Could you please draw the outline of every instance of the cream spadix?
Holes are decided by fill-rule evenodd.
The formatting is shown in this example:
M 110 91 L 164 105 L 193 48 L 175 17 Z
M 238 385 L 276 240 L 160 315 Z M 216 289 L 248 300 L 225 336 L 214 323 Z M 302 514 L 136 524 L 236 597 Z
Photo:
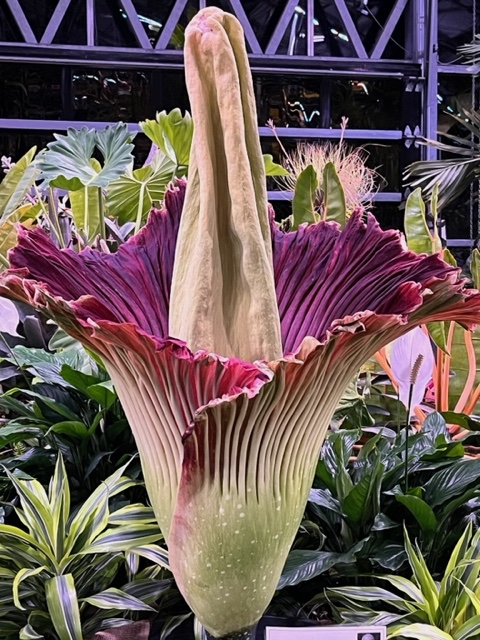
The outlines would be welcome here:
M 180 226 L 172 285 L 169 326 L 171 335 L 183 339 L 192 350 L 201 348 L 223 355 L 253 361 L 259 359 L 276 359 L 281 356 L 280 326 L 273 275 L 271 242 L 267 208 L 266 179 L 259 139 L 252 81 L 241 26 L 234 17 L 216 8 L 200 11 L 187 27 L 185 43 L 185 64 L 187 85 L 195 127 L 191 151 L 189 179 L 184 210 Z

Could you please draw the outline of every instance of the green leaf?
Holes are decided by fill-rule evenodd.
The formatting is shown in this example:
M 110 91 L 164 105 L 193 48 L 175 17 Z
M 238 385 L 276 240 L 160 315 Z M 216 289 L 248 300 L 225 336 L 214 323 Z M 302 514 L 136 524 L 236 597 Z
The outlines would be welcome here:
M 92 385 L 87 388 L 87 392 L 88 396 L 97 402 L 103 408 L 107 410 L 113 405 L 117 398 L 117 395 L 114 389 L 112 380 L 106 381 Z
M 157 524 L 148 525 L 140 524 L 136 525 L 120 526 L 115 528 L 109 529 L 97 536 L 93 543 L 79 551 L 80 555 L 100 553 L 109 553 L 122 552 L 157 541 L 163 537 Z
M 0 226 L 3 225 L 7 218 L 15 212 L 21 204 L 27 192 L 34 183 L 38 171 L 36 167 L 32 162 L 36 152 L 36 147 L 33 147 L 11 168 L 5 176 L 0 184 Z
M 143 602 L 139 599 L 119 589 L 114 588 L 110 588 L 94 595 L 83 599 L 83 601 L 87 602 L 92 605 L 101 609 L 109 609 L 131 611 L 156 611 L 151 606 Z
M 276 589 L 281 589 L 285 587 L 295 585 L 303 581 L 309 580 L 323 573 L 332 567 L 338 564 L 349 564 L 356 561 L 356 554 L 360 549 L 362 544 L 354 546 L 348 553 L 338 553 L 321 551 L 299 550 L 294 550 L 289 553 L 281 576 Z
M 408 558 L 413 574 L 414 578 L 418 585 L 428 605 L 427 611 L 430 621 L 433 621 L 439 606 L 439 597 L 438 588 L 427 567 L 424 558 L 420 552 L 416 553 L 411 544 L 406 528 L 404 526 L 405 546 Z
M 79 232 L 84 234 L 88 243 L 92 242 L 100 232 L 101 214 L 100 206 L 102 195 L 98 187 L 89 187 L 81 186 L 79 189 L 69 192 L 69 197 L 72 213 L 76 228 Z M 101 170 L 101 166 L 99 162 L 92 158 L 90 162 L 98 174 Z
M 144 134 L 148 137 L 158 146 L 160 150 L 179 166 L 188 166 L 193 134 L 193 121 L 189 113 L 186 111 L 183 117 L 180 109 L 176 108 L 167 114 L 167 111 L 157 112 L 155 120 L 147 120 L 140 122 L 140 126 Z
M 8 265 L 7 252 L 17 244 L 17 225 L 19 222 L 23 222 L 25 214 L 32 208 L 32 205 L 27 205 L 16 210 L 7 217 L 0 225 L 0 271 Z M 30 226 L 30 221 L 29 221 L 23 226 Z
M 450 424 L 454 424 L 466 429 L 473 431 L 480 431 L 480 421 L 473 418 L 466 414 L 454 412 L 455 411 L 445 411 L 440 413 L 446 421 Z
M 396 493 L 395 495 L 395 499 L 406 507 L 412 514 L 414 516 L 420 527 L 423 531 L 432 533 L 437 529 L 437 519 L 432 509 L 422 498 L 411 495 L 404 495 Z
M 317 174 L 313 166 L 309 164 L 299 175 L 296 182 L 292 205 L 293 209 L 293 222 L 292 229 L 296 230 L 301 224 L 305 223 L 310 224 L 316 222 L 315 205 L 315 201 L 317 196 L 318 182 Z
M 78 179 L 83 186 L 104 187 L 124 173 L 127 167 L 133 160 L 132 152 L 133 148 L 131 141 L 135 134 L 128 131 L 127 125 L 123 123 L 118 123 L 113 126 L 108 126 L 102 131 L 97 131 L 84 127 L 80 129 L 69 128 L 66 135 L 54 134 L 55 140 L 47 145 L 47 150 L 38 156 L 37 163 L 41 171 L 41 178 L 51 185 L 55 182 L 56 186 L 60 186 L 56 180 L 60 177 L 67 180 Z M 104 160 L 102 168 L 98 170 L 93 166 L 91 160 L 96 147 L 102 153 Z M 71 191 L 76 184 L 67 183 L 62 185 Z
M 65 421 L 59 422 L 51 426 L 45 435 L 49 435 L 51 432 L 69 436 L 69 437 L 83 439 L 88 436 L 88 430 L 84 423 L 77 421 L 70 420 L 72 421 Z
M 480 285 L 480 251 L 475 247 L 471 255 L 471 265 L 470 265 L 472 277 L 475 288 L 479 289 Z
M 132 523 L 141 524 L 139 523 L 151 524 L 156 522 L 154 513 L 152 508 L 137 503 L 127 505 L 110 514 L 108 521 L 108 525 L 128 525 Z
M 451 352 L 450 370 L 456 375 L 451 376 L 449 382 L 449 406 L 454 408 L 463 392 L 470 372 L 470 367 L 466 343 L 467 333 L 470 333 L 458 324 L 455 324 Z M 471 335 L 474 350 L 475 362 L 471 365 L 476 369 L 474 387 L 480 383 L 480 331 L 476 329 Z M 477 404 L 475 410 L 480 409 L 480 404 Z
M 478 482 L 480 467 L 480 461 L 476 460 L 461 460 L 437 472 L 425 485 L 425 501 L 433 508 L 449 502 L 455 497 L 463 492 L 474 483 Z
M 158 152 L 152 164 L 133 171 L 131 170 L 110 184 L 107 196 L 107 206 L 111 215 L 115 216 L 121 225 L 127 222 L 136 222 L 138 229 L 152 208 L 153 203 L 162 203 L 167 185 L 172 180 L 175 170 L 175 162 L 165 154 Z
M 27 608 L 22 605 L 20 600 L 19 587 L 22 582 L 48 569 L 44 566 L 33 568 L 23 568 L 19 570 L 14 579 L 12 587 L 13 593 L 13 599 L 14 603 L 17 608 L 25 611 Z
M 408 248 L 418 254 L 424 253 L 433 254 L 432 237 L 426 221 L 426 216 L 425 205 L 423 201 L 421 189 L 417 188 L 409 196 L 406 203 L 404 220 L 405 232 Z
M 324 212 L 323 216 L 324 220 L 334 221 L 339 223 L 342 230 L 345 226 L 346 222 L 346 204 L 344 191 L 334 165 L 332 162 L 327 162 L 324 167 L 322 188 L 324 200 Z
M 20 630 L 19 635 L 19 640 L 41 640 L 45 636 L 38 633 L 32 628 L 30 624 L 28 624 Z
M 393 632 L 389 633 L 389 638 L 397 637 L 400 636 L 406 638 L 413 638 L 417 640 L 454 640 L 451 635 L 433 626 L 420 623 L 417 623 L 403 626 Z
M 168 555 L 168 551 L 164 549 L 157 545 L 150 544 L 148 545 L 143 545 L 135 547 L 130 549 L 130 553 L 133 553 L 141 557 L 143 557 L 156 564 L 166 569 L 170 568 Z
M 427 323 L 427 328 L 430 336 L 434 342 L 436 346 L 448 355 L 450 355 L 446 347 L 446 323 L 442 321 L 435 322 Z
M 281 165 L 274 162 L 272 154 L 263 154 L 266 176 L 286 176 L 290 175 L 289 171 Z
M 469 619 L 456 630 L 453 634 L 454 640 L 475 640 L 479 637 L 480 631 L 480 615 L 475 615 Z
M 72 574 L 65 574 L 50 579 L 45 582 L 45 587 L 47 607 L 55 630 L 61 640 L 83 640 L 78 601 L 74 581 Z

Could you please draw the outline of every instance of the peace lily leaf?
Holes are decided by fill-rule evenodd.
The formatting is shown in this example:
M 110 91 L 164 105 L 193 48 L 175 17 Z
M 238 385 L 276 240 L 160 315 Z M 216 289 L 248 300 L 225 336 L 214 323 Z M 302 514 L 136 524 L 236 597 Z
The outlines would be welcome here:
M 472 277 L 475 287 L 480 286 L 480 251 L 476 248 L 472 251 L 471 269 Z
M 137 222 L 137 232 L 154 203 L 162 203 L 167 185 L 173 177 L 175 169 L 175 163 L 166 155 L 158 152 L 153 163 L 136 170 L 128 170 L 126 174 L 110 184 L 107 196 L 107 205 L 111 214 L 118 218 L 120 224 L 132 221 Z
M 193 134 L 193 122 L 189 113 L 185 111 L 185 116 L 181 116 L 181 110 L 177 108 L 169 112 L 163 111 L 156 114 L 156 119 L 140 122 L 140 126 L 142 130 L 157 146 L 160 150 L 174 162 L 176 166 L 188 166 Z
M 417 188 L 408 196 L 405 208 L 404 225 L 405 223 L 405 231 L 408 247 L 417 253 L 423 253 L 432 254 L 432 237 L 426 221 L 426 216 L 425 205 L 423 201 L 421 189 Z
M 446 341 L 446 337 L 445 322 L 433 322 L 426 325 L 430 336 L 433 341 L 438 348 L 448 355 L 450 355 L 447 349 Z
M 395 499 L 406 507 L 410 511 L 417 521 L 422 530 L 428 532 L 434 532 L 437 527 L 437 519 L 431 507 L 423 500 L 419 497 L 411 495 L 405 495 L 397 493 L 395 495 Z
M 480 382 L 480 333 L 478 330 L 468 335 L 464 328 L 457 324 L 454 328 L 453 340 L 451 350 L 450 370 L 456 375 L 450 377 L 449 384 L 449 407 L 454 408 L 464 392 L 468 379 L 472 383 L 474 389 Z M 472 413 L 476 412 L 476 408 L 473 408 Z M 463 412 L 463 406 L 458 409 Z
M 285 233 L 268 221 L 264 164 L 259 143 L 250 72 L 241 27 L 235 18 L 212 6 L 199 12 L 187 29 L 185 55 L 188 85 L 195 122 L 189 183 L 180 179 L 166 189 L 164 209 L 153 210 L 146 225 L 113 255 L 89 249 L 80 253 L 57 249 L 41 229 L 20 232 L 19 244 L 11 253 L 12 268 L 0 278 L 0 294 L 27 302 L 54 318 L 61 327 L 103 359 L 135 435 L 151 504 L 169 550 L 170 566 L 180 590 L 205 628 L 219 638 L 256 623 L 273 596 L 308 498 L 320 451 L 333 412 L 358 368 L 382 346 L 422 323 L 455 319 L 470 327 L 480 317 L 480 294 L 465 287 L 456 270 L 445 264 L 439 255 L 420 256 L 407 251 L 398 232 L 382 231 L 373 216 L 353 213 L 342 232 L 335 223 L 322 221 Z M 68 545 L 82 554 L 148 546 L 162 537 L 153 525 L 123 525 L 101 533 L 85 548 L 81 543 L 84 528 L 90 531 L 91 508 L 100 522 L 102 497 L 98 494 L 71 522 Z
M 311 224 L 317 221 L 315 210 L 315 202 L 317 194 L 318 184 L 318 179 L 317 174 L 312 165 L 310 165 L 300 173 L 296 182 L 292 205 L 293 209 L 293 229 L 295 230 L 303 223 Z
M 323 220 L 329 220 L 339 222 L 341 228 L 345 227 L 346 219 L 346 204 L 344 191 L 332 162 L 328 162 L 325 166 L 323 173 L 322 189 L 324 200 L 324 209 Z
M 263 156 L 265 167 L 265 172 L 266 176 L 286 176 L 290 175 L 288 170 L 281 165 L 274 162 L 272 154 L 263 154 Z
M 70 574 L 65 574 L 50 579 L 46 581 L 45 586 L 47 606 L 56 632 L 61 640 L 83 640 L 82 630 L 80 618 L 80 614 L 73 576 Z
M 27 192 L 31 188 L 35 181 L 38 171 L 33 162 L 37 147 L 33 147 L 11 168 L 0 183 L 0 228 L 6 220 L 21 204 Z
M 52 186 L 73 190 L 85 186 L 104 187 L 124 173 L 127 167 L 133 160 L 132 152 L 133 148 L 131 141 L 135 134 L 128 131 L 127 125 L 123 123 L 118 123 L 113 126 L 108 126 L 102 131 L 97 131 L 84 127 L 80 129 L 69 128 L 66 135 L 54 134 L 55 141 L 48 144 L 46 150 L 37 157 L 37 165 L 41 172 L 40 178 Z M 103 154 L 103 165 L 99 171 L 96 164 L 91 162 L 95 147 Z M 66 180 L 76 180 L 80 182 L 63 182 Z M 63 180 L 60 184 L 57 179 Z
M 81 185 L 78 189 L 69 191 L 69 198 L 73 217 L 77 230 L 84 233 L 88 242 L 92 241 L 100 231 L 100 222 L 101 218 L 100 205 L 100 201 L 102 197 L 98 187 L 86 187 Z M 92 158 L 89 163 L 98 174 L 101 170 L 101 165 L 96 159 Z
M 19 336 L 16 330 L 20 321 L 17 309 L 13 302 L 4 298 L 0 298 L 0 333 L 6 333 L 13 336 Z

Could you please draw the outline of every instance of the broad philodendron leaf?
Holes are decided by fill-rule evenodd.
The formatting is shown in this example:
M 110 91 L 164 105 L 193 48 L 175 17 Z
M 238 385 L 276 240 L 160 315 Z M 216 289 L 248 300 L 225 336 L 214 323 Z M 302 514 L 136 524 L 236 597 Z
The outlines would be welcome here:
M 324 199 L 323 204 L 323 219 L 326 220 L 338 222 L 343 229 L 346 222 L 346 207 L 345 194 L 334 165 L 332 162 L 327 162 L 323 172 L 322 190 Z
M 38 171 L 33 161 L 36 151 L 36 147 L 33 147 L 11 168 L 5 176 L 0 184 L 0 228 L 7 219 L 22 203 L 24 197 L 35 181 Z
M 72 574 L 65 574 L 50 579 L 45 582 L 46 601 L 49 613 L 55 630 L 58 635 L 60 640 L 83 640 L 82 628 L 81 624 L 79 606 L 74 580 Z
M 293 223 L 292 227 L 295 231 L 303 223 L 311 224 L 317 221 L 317 216 L 315 212 L 315 201 L 317 196 L 318 182 L 318 176 L 313 166 L 310 165 L 300 173 L 296 182 L 292 205 L 293 209 Z
M 290 175 L 288 170 L 281 165 L 274 162 L 272 154 L 263 154 L 263 156 L 265 167 L 265 172 L 267 177 L 272 176 L 270 177 L 277 176 L 286 176 Z
M 102 131 L 97 131 L 84 127 L 80 129 L 69 128 L 66 135 L 54 134 L 56 140 L 48 144 L 46 150 L 37 157 L 37 165 L 41 172 L 39 177 L 51 186 L 66 188 L 71 191 L 78 189 L 82 186 L 93 187 L 105 187 L 111 182 L 123 174 L 133 160 L 132 152 L 133 148 L 132 140 L 136 133 L 129 132 L 126 124 L 118 123 L 113 126 L 108 126 Z M 91 161 L 96 147 L 103 154 L 103 164 L 100 170 Z
M 142 130 L 173 163 L 178 167 L 185 167 L 189 165 L 189 158 L 193 135 L 193 121 L 189 113 L 186 111 L 183 117 L 180 109 L 176 108 L 168 113 L 165 111 L 157 112 L 155 120 L 148 120 L 139 123 Z
M 470 333 L 458 324 L 455 324 L 452 345 L 450 352 L 451 357 L 450 364 L 450 369 L 455 375 L 449 377 L 449 408 L 456 410 L 455 408 L 465 390 L 468 379 L 475 389 L 480 382 L 480 332 L 478 329 L 474 332 Z M 472 413 L 476 412 L 479 406 L 478 402 L 475 408 L 472 409 Z M 458 408 L 459 411 L 464 411 L 464 406 Z
M 158 151 L 152 163 L 136 170 L 128 170 L 127 173 L 110 184 L 107 196 L 107 204 L 110 214 L 118 218 L 119 223 L 136 222 L 136 231 L 138 232 L 142 223 L 151 209 L 154 203 L 158 205 L 162 203 L 167 185 L 173 178 L 176 166 L 170 157 Z

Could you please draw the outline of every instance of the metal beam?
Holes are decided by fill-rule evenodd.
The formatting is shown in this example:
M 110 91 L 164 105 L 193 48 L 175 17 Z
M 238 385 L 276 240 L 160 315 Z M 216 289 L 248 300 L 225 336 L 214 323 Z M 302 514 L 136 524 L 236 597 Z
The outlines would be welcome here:
M 372 195 L 372 200 L 375 202 L 401 202 L 403 199 L 402 193 L 398 192 L 377 192 Z M 291 201 L 293 198 L 293 191 L 285 191 L 275 190 L 273 191 L 268 191 L 267 196 L 269 201 Z
M 298 4 L 298 0 L 288 0 L 288 1 L 266 49 L 266 55 L 275 55 L 283 37 Z
M 8 6 L 17 25 L 26 43 L 31 44 L 36 44 L 37 42 L 36 38 L 18 1 L 19 0 L 6 0 L 7 6 Z
M 423 128 L 425 137 L 429 139 L 435 139 L 437 135 L 438 125 L 438 101 L 437 97 L 438 89 L 438 0 L 427 0 L 427 39 L 425 53 L 425 66 L 426 84 L 424 92 Z M 422 145 L 425 160 L 435 160 L 437 157 L 437 149 L 430 145 Z
M 131 0 L 120 0 L 120 3 L 126 14 L 129 22 L 129 25 L 133 31 L 138 44 L 144 49 L 152 49 L 151 43 L 143 27 L 138 18 L 136 10 Z
M 40 44 L 48 45 L 52 43 L 55 36 L 65 15 L 67 10 L 71 3 L 71 0 L 59 0 L 50 20 L 40 41 Z
M 381 58 L 390 39 L 409 0 L 397 0 L 391 11 L 389 16 L 378 37 L 371 54 L 371 59 L 379 59 Z
M 339 139 L 342 137 L 346 139 L 367 139 L 390 140 L 403 140 L 403 132 L 398 130 L 349 129 L 343 131 L 339 128 L 335 129 L 328 128 L 324 129 L 320 128 L 309 128 L 293 127 L 277 128 L 275 133 L 268 127 L 259 127 L 259 132 L 262 137 L 269 138 L 278 136 L 281 138 L 316 139 Z
M 95 46 L 95 0 L 86 0 L 86 20 L 87 42 L 87 46 L 91 47 Z
M 176 0 L 176 1 L 164 26 L 155 47 L 156 50 L 166 49 L 185 8 L 188 0 Z
M 253 54 L 262 54 L 262 50 L 252 27 L 250 23 L 243 7 L 239 0 L 228 0 L 233 11 L 241 23 L 243 28 L 246 40 Z
M 334 0 L 348 35 L 359 58 L 364 59 L 368 58 L 368 56 L 362 41 L 354 23 L 345 1 L 346 0 Z

